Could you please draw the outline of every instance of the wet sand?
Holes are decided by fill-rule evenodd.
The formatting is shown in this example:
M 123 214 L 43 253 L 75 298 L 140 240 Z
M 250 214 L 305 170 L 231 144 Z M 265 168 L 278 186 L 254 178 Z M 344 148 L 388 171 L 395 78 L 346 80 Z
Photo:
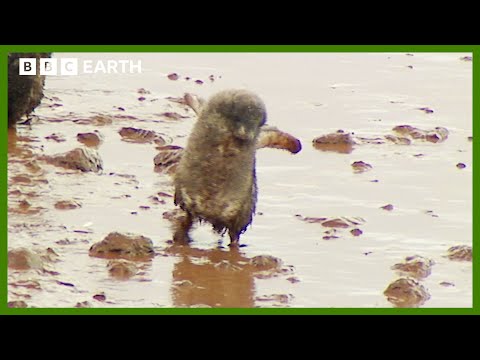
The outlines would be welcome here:
M 430 274 L 420 281 L 431 296 L 421 307 L 472 307 L 472 262 L 450 260 L 446 255 L 451 246 L 472 244 L 472 141 L 472 63 L 460 60 L 461 53 L 406 53 L 279 54 L 58 54 L 54 57 L 142 59 L 143 73 L 135 75 L 102 74 L 46 78 L 45 97 L 32 122 L 9 132 L 8 157 L 8 250 L 22 248 L 43 252 L 49 247 L 59 256 L 32 270 L 9 269 L 8 301 L 23 301 L 30 307 L 392 307 L 383 291 L 401 276 L 391 267 L 409 256 L 418 255 L 435 261 Z M 118 132 L 127 126 L 156 132 L 172 145 L 184 146 L 197 115 L 190 108 L 167 99 L 191 92 L 206 98 L 221 89 L 243 87 L 258 93 L 267 105 L 268 123 L 302 140 L 303 149 L 296 155 L 277 149 L 261 149 L 257 151 L 258 204 L 252 227 L 240 238 L 245 246 L 233 252 L 207 225 L 198 226 L 192 233 L 193 242 L 187 247 L 171 245 L 171 224 L 162 214 L 174 209 L 172 198 L 159 193 L 174 194 L 170 175 L 154 172 L 155 143 L 124 141 Z M 135 262 L 137 273 L 127 278 L 112 277 L 107 263 L 111 260 L 88 256 L 90 247 L 114 231 L 138 234 L 152 239 L 155 257 Z M 354 145 L 352 152 L 320 151 L 311 144 L 314 138 L 341 130 L 370 138 L 389 135 L 393 127 L 407 124 L 423 129 L 448 128 L 448 139 L 438 143 L 414 141 L 409 146 L 391 143 Z M 96 148 L 103 162 L 103 170 L 97 173 L 60 168 L 40 160 L 41 156 L 57 154 L 83 146 L 77 139 L 77 133 L 99 132 L 103 140 Z M 308 217 L 361 219 L 355 227 L 332 229 L 317 222 L 301 221 Z M 252 258 L 259 255 L 273 256 L 281 262 L 281 267 L 262 271 L 249 265 Z M 373 166 L 367 171 L 356 174 L 351 165 L 360 160 Z M 177 81 L 167 78 L 172 73 L 179 74 Z M 362 232 L 351 233 L 356 226 Z M 382 207 L 392 205 L 390 212 Z

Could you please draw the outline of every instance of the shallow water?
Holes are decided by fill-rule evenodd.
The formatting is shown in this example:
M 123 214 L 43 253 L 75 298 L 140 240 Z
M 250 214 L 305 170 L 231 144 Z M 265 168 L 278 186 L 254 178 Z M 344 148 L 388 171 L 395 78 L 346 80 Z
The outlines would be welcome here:
M 451 245 L 472 245 L 472 143 L 467 138 L 472 135 L 472 64 L 459 59 L 468 54 L 452 53 L 388 53 L 293 53 L 75 54 L 58 54 L 54 56 L 86 59 L 142 59 L 143 74 L 103 74 L 49 77 L 46 82 L 46 95 L 31 125 L 20 125 L 9 133 L 9 179 L 8 248 L 52 249 L 60 256 L 51 266 L 56 273 L 9 270 L 9 301 L 24 300 L 32 307 L 72 307 L 87 300 L 92 307 L 168 307 L 189 306 L 244 307 L 393 307 L 382 293 L 398 276 L 390 267 L 408 256 L 419 255 L 435 260 L 431 275 L 421 282 L 432 296 L 422 307 L 472 307 L 472 262 L 455 262 L 444 257 Z M 247 88 L 260 94 L 268 109 L 268 123 L 301 139 L 304 149 L 296 155 L 277 149 L 262 149 L 257 152 L 258 204 L 253 224 L 240 239 L 245 246 L 234 252 L 205 224 L 192 231 L 193 243 L 188 247 L 172 246 L 170 224 L 161 214 L 175 208 L 170 197 L 161 205 L 148 198 L 160 192 L 173 193 L 170 176 L 153 172 L 154 145 L 123 142 L 117 131 L 123 127 L 137 127 L 167 135 L 174 145 L 184 146 L 196 117 L 193 111 L 164 98 L 191 92 L 207 98 L 217 90 L 234 87 Z M 139 233 L 152 239 L 157 255 L 150 261 L 139 264 L 141 272 L 128 280 L 114 280 L 107 271 L 108 260 L 88 256 L 88 249 L 112 231 Z M 405 124 L 428 130 L 440 125 L 451 131 L 447 140 L 441 143 L 415 142 L 411 145 L 356 145 L 351 153 L 323 152 L 312 147 L 313 138 L 341 129 L 371 138 L 388 134 L 394 126 Z M 40 155 L 60 153 L 82 145 L 76 140 L 77 133 L 98 130 L 105 139 L 98 149 L 105 166 L 101 174 L 75 172 L 37 161 L 39 169 L 28 167 L 28 161 Z M 297 216 L 363 218 L 360 237 L 351 235 L 349 229 L 340 232 L 339 238 L 323 240 L 326 229 L 321 224 L 305 222 Z M 267 277 L 258 276 L 244 265 L 256 255 L 272 255 L 282 260 L 285 271 Z M 113 117 L 112 125 L 92 125 L 74 122 L 100 114 Z M 82 207 L 70 210 L 58 210 L 53 205 L 60 200 L 76 200 Z M 372 170 L 359 174 L 353 172 L 351 163 L 362 160 L 372 165 Z M 168 110 L 189 117 L 178 120 L 166 119 L 160 115 Z M 14 285 L 25 279 L 38 282 L 38 289 Z M 44 138 L 53 133 L 63 136 L 63 143 Z M 166 77 L 173 71 L 182 77 L 174 82 Z M 421 106 L 435 110 L 431 115 L 417 109 Z M 393 203 L 392 212 L 379 208 Z M 151 93 L 142 95 L 136 91 L 142 87 Z M 467 165 L 463 170 L 456 167 L 459 161 Z M 92 297 L 103 292 L 106 300 Z M 193 82 L 198 78 L 205 82 L 200 85 Z M 455 284 L 445 288 L 440 282 Z

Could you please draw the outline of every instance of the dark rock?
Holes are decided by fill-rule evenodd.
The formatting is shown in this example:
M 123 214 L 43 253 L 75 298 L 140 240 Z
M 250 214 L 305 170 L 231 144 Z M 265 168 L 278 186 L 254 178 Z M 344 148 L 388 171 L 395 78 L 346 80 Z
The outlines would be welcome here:
M 106 296 L 104 292 L 101 292 L 101 293 L 93 295 L 92 298 L 98 301 L 103 302 L 106 300 Z
M 359 236 L 363 234 L 363 231 L 360 229 L 356 228 L 351 230 L 351 234 L 354 236 Z

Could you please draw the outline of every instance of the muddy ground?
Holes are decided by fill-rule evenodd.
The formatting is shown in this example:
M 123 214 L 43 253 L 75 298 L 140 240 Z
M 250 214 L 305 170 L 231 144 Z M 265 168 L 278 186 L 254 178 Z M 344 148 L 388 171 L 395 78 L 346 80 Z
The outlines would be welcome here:
M 9 252 L 8 299 L 10 306 L 47 307 L 378 307 L 407 306 L 438 307 L 472 307 L 472 293 L 472 73 L 471 63 L 458 53 L 226 54 L 58 54 L 54 57 L 76 57 L 82 59 L 142 59 L 143 73 L 128 75 L 111 74 L 47 77 L 44 98 L 33 119 L 8 132 L 8 246 Z M 190 108 L 172 100 L 190 92 L 207 98 L 217 90 L 240 86 L 256 92 L 264 99 L 269 114 L 268 123 L 300 139 L 304 148 L 295 155 L 279 149 L 260 149 L 257 154 L 258 202 L 253 224 L 240 240 L 244 246 L 233 251 L 205 224 L 193 230 L 191 246 L 172 245 L 169 213 L 174 209 L 170 174 L 153 170 L 156 147 L 166 145 L 184 146 L 196 116 Z M 147 256 L 131 257 L 115 249 L 113 256 L 97 256 L 92 246 L 114 233 L 139 235 L 147 248 Z M 50 156 L 87 147 L 102 160 L 90 171 L 60 167 Z M 448 129 L 448 138 L 436 143 L 414 138 L 397 142 L 383 140 L 398 125 L 408 125 L 427 131 L 440 127 Z M 312 140 L 339 130 L 351 134 L 356 142 L 346 147 L 317 148 Z M 140 139 L 129 137 L 127 127 L 146 130 Z M 453 246 L 461 246 L 461 257 L 451 256 Z M 357 141 L 361 138 L 378 139 L 383 141 Z

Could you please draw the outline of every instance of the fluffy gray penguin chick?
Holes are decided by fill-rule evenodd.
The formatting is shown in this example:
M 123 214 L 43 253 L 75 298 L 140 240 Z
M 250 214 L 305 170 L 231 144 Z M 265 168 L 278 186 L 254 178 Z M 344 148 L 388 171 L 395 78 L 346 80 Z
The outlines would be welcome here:
M 214 230 L 222 235 L 228 230 L 231 244 L 238 243 L 240 235 L 245 231 L 252 220 L 257 199 L 255 164 L 256 143 L 261 127 L 266 121 L 266 109 L 262 100 L 255 94 L 246 90 L 226 90 L 213 95 L 200 111 L 198 119 L 189 137 L 188 142 L 175 174 L 174 181 L 175 189 L 174 202 L 187 214 L 175 224 L 174 242 L 189 242 L 188 232 L 195 220 L 210 222 Z

